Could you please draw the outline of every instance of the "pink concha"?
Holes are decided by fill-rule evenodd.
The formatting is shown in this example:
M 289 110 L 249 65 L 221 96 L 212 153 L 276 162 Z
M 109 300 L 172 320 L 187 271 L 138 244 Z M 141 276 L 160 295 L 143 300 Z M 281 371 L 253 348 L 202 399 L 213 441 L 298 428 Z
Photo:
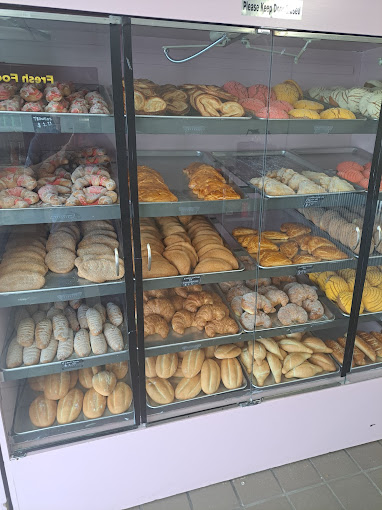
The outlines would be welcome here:
M 370 169 L 365 169 L 362 173 L 365 178 L 369 179 L 370 177 L 370 171 L 371 173 Z
M 271 106 L 269 108 L 265 106 L 264 107 L 256 112 L 256 114 L 259 118 L 280 119 L 289 119 L 288 113 L 286 111 L 279 108 Z
M 369 179 L 367 178 L 365 178 L 363 179 L 357 183 L 360 186 L 366 189 L 367 189 L 369 184 Z
M 223 86 L 224 90 L 229 93 L 240 99 L 244 99 L 249 97 L 248 96 L 247 88 L 239 82 L 233 81 L 232 81 L 225 83 Z
M 270 101 L 274 101 L 277 99 L 275 93 L 271 90 L 270 92 L 268 87 L 264 85 L 260 84 L 256 84 L 251 86 L 248 88 L 248 95 L 250 98 L 254 98 L 258 99 L 263 102 L 264 106 L 267 102 L 269 97 Z
M 273 101 L 271 100 L 270 106 L 273 107 L 275 107 L 283 110 L 287 112 L 287 113 L 294 108 L 293 107 L 290 103 L 286 102 L 288 101 L 279 100 Z
M 245 99 L 241 99 L 239 102 L 242 107 L 246 110 L 250 111 L 257 115 L 257 111 L 263 108 L 264 108 L 264 103 L 261 101 L 257 99 L 251 98 L 247 98 Z
M 371 167 L 371 162 L 369 162 L 364 165 L 364 169 L 365 171 L 369 171 L 370 173 Z
M 349 170 L 361 172 L 365 169 L 361 166 L 361 165 L 353 161 L 343 161 L 337 165 L 337 172 L 345 172 Z

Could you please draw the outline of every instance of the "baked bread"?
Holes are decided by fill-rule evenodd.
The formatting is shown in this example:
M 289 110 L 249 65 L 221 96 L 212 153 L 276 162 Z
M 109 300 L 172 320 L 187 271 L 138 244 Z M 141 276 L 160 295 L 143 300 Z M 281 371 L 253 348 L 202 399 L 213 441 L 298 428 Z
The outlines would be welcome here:
M 166 320 L 162 317 L 156 314 L 152 314 L 144 317 L 144 337 L 146 337 L 155 334 L 159 334 L 161 337 L 163 339 L 167 338 L 169 331 L 169 326 Z
M 41 364 L 50 363 L 53 361 L 56 355 L 58 346 L 58 342 L 54 337 L 52 334 L 50 341 L 47 346 L 40 351 L 40 362 Z
M 324 371 L 333 372 L 337 370 L 337 368 L 333 360 L 327 355 L 323 353 L 315 353 L 309 358 L 309 362 L 322 368 Z
M 127 375 L 128 371 L 128 362 L 126 361 L 122 361 L 118 363 L 105 364 L 105 369 L 110 372 L 110 371 L 113 372 L 118 380 L 123 379 Z
M 44 392 L 45 398 L 52 400 L 59 400 L 65 396 L 68 393 L 70 384 L 70 376 L 68 372 L 62 372 L 55 374 L 50 374 L 45 376 L 44 387 Z
M 264 267 L 291 265 L 292 261 L 282 253 L 273 251 L 265 250 L 264 251 L 260 251 L 259 264 Z
M 8 347 L 6 359 L 6 368 L 16 368 L 22 365 L 23 361 L 23 347 L 17 342 L 17 338 L 15 336 L 11 341 Z
M 201 389 L 201 376 L 202 375 L 198 374 L 189 379 L 185 377 L 180 380 L 175 389 L 175 398 L 179 400 L 185 400 L 189 399 L 194 398 L 200 393 Z
M 235 358 L 239 356 L 241 352 L 241 349 L 234 344 L 223 344 L 225 345 L 220 345 L 215 348 L 214 355 L 217 359 L 224 359 Z
M 163 405 L 173 402 L 175 396 L 175 392 L 173 387 L 170 382 L 166 379 L 162 379 L 158 377 L 146 379 L 146 391 L 149 396 L 155 403 Z
M 90 355 L 91 351 L 91 347 L 89 334 L 87 330 L 85 329 L 81 329 L 75 334 L 74 341 L 74 350 L 78 357 L 86 357 Z
M 238 388 L 242 385 L 243 379 L 243 375 L 241 367 L 239 361 L 235 358 L 231 358 L 227 359 L 223 359 L 221 362 L 221 376 L 223 384 L 227 389 L 234 389 Z
M 44 397 L 44 395 L 40 395 L 35 399 L 34 399 L 29 408 L 29 416 L 31 421 L 34 426 L 39 427 L 47 427 L 51 426 L 55 422 L 57 410 L 57 404 L 54 400 L 50 400 Z
M 168 379 L 174 375 L 178 367 L 178 357 L 176 353 L 166 353 L 168 354 L 158 355 L 156 359 L 155 370 L 157 376 L 164 379 Z
M 113 391 L 117 383 L 116 375 L 112 372 L 105 371 L 101 371 L 93 376 L 92 381 L 92 385 L 95 390 L 99 393 L 104 396 L 109 396 Z
M 80 383 L 84 388 L 89 389 L 93 387 L 93 376 L 96 374 L 93 374 L 92 368 L 83 368 L 85 369 L 81 369 L 78 371 L 79 381 Z
M 262 387 L 264 386 L 264 382 L 265 382 L 270 373 L 270 368 L 268 362 L 265 360 L 263 360 L 260 365 L 256 363 L 253 364 L 253 374 L 256 380 L 257 386 Z
M 288 354 L 283 361 L 283 364 L 282 373 L 285 374 L 303 363 L 313 355 L 309 353 L 294 352 L 289 354 Z
M 112 350 L 116 352 L 122 351 L 124 348 L 124 342 L 122 334 L 119 328 L 109 323 L 104 323 L 104 333 L 107 343 Z
M 182 370 L 185 377 L 190 379 L 196 376 L 200 372 L 205 358 L 205 354 L 203 349 L 197 349 L 195 350 L 187 351 L 184 356 L 182 362 Z
M 69 391 L 63 398 L 59 400 L 57 408 L 57 420 L 59 424 L 65 424 L 70 423 L 77 419 L 80 414 L 82 410 L 83 398 L 83 394 L 80 389 L 74 388 Z
M 29 318 L 22 319 L 19 324 L 17 328 L 17 341 L 21 347 L 28 347 L 32 345 L 34 341 L 35 337 L 35 324 L 33 318 L 27 317 Z M 49 336 L 48 342 L 50 339 L 50 334 Z
M 102 416 L 105 410 L 106 406 L 106 401 L 107 403 L 106 397 L 97 392 L 94 388 L 89 388 L 85 394 L 83 401 L 83 412 L 86 418 L 91 419 L 98 418 Z
M 268 352 L 266 356 L 270 369 L 275 381 L 275 383 L 281 383 L 282 368 L 283 367 L 282 363 L 277 356 L 273 354 Z
M 321 373 L 323 370 L 320 366 L 314 365 L 310 363 L 306 360 L 305 362 L 298 366 L 294 368 L 290 371 L 285 374 L 286 379 L 295 377 L 298 378 L 304 378 L 311 377 L 317 374 L 317 373 Z
M 220 372 L 220 368 L 217 362 L 212 359 L 205 359 L 202 366 L 201 373 L 201 388 L 203 392 L 209 395 L 210 394 L 216 393 L 220 385 L 221 377 Z
M 120 414 L 126 412 L 129 408 L 132 402 L 133 398 L 133 394 L 130 386 L 125 383 L 120 381 L 116 385 L 113 391 L 107 398 L 107 406 L 109 410 L 112 414 Z
M 313 353 L 331 353 L 332 349 L 327 346 L 320 338 L 311 336 L 308 336 L 302 340 L 302 343 L 313 351 Z
M 36 346 L 36 342 L 32 342 L 34 343 L 30 346 L 26 347 L 23 348 L 23 361 L 24 365 L 29 366 L 39 363 L 41 350 Z

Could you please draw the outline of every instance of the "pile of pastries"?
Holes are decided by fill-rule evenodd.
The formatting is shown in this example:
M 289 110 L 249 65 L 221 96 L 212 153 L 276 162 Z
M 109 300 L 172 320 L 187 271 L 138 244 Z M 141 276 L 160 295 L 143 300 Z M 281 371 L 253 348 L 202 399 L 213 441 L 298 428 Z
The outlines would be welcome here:
M 89 147 L 73 153 L 62 150 L 30 168 L 31 167 L 17 166 L 4 167 L 0 169 L 0 209 L 7 208 L 25 208 L 31 205 L 40 206 L 70 206 L 93 205 L 110 205 L 118 201 L 118 195 L 116 190 L 117 184 L 111 177 L 110 159 L 104 148 L 96 147 Z
M 232 310 L 239 319 L 244 329 L 251 331 L 255 329 L 265 329 L 273 327 L 287 326 L 306 323 L 319 320 L 324 317 L 325 311 L 314 286 L 298 283 L 295 277 L 291 276 L 281 276 L 283 277 L 261 278 L 257 279 L 257 293 L 253 290 L 256 286 L 256 280 L 223 282 L 220 286 Z
M 182 216 L 174 217 L 142 218 L 140 222 L 142 253 L 142 272 L 143 278 L 152 278 L 182 275 L 227 271 L 237 270 L 239 266 L 237 259 L 225 245 L 220 235 L 208 220 L 202 216 Z
M 336 170 L 338 175 L 343 178 L 358 185 L 365 189 L 368 189 L 370 177 L 371 167 L 371 162 L 368 162 L 362 165 L 354 161 L 343 161 L 337 165 Z M 380 186 L 380 191 L 382 191 L 382 182 Z
M 137 167 L 138 197 L 139 202 L 177 202 L 178 199 L 169 189 L 160 173 L 149 167 L 141 165 Z
M 144 304 L 144 338 L 157 333 L 163 340 L 167 337 L 171 326 L 173 331 L 180 335 L 188 334 L 190 328 L 195 328 L 200 331 L 204 331 L 207 337 L 238 334 L 239 327 L 236 321 L 230 317 L 229 310 L 218 293 L 211 290 L 206 290 L 200 285 L 181 287 L 171 289 L 162 289 L 143 292 Z
M 264 231 L 260 233 L 255 229 L 240 227 L 233 229 L 232 234 L 235 238 L 261 266 L 267 267 L 297 264 L 313 263 L 328 260 L 339 260 L 349 258 L 328 239 L 318 236 L 310 235 L 311 228 L 300 223 L 290 222 L 281 224 L 279 231 Z M 308 208 L 303 210 L 317 210 L 314 208 Z
M 245 381 L 240 363 L 237 358 L 241 355 L 244 342 L 236 344 L 230 344 L 206 347 L 206 348 L 167 354 L 146 358 L 145 362 L 146 384 L 147 395 L 154 404 L 165 405 L 177 401 L 187 400 L 205 395 L 210 395 L 227 390 L 232 390 L 242 387 Z
M 299 212 L 302 214 L 315 225 L 355 253 L 359 253 L 364 218 L 352 209 L 344 207 L 321 208 L 317 208 L 309 208 L 299 209 Z M 376 249 L 382 249 L 380 245 L 381 239 L 379 239 L 377 248 L 373 238 L 370 245 L 370 254 Z M 376 240 L 380 232 L 381 226 L 376 222 L 373 228 Z
M 208 200 L 225 200 L 240 199 L 241 197 L 227 182 L 223 175 L 220 172 L 210 165 L 197 162 L 193 162 L 182 171 L 189 177 L 189 182 L 188 186 L 199 199 Z
M 123 322 L 123 315 L 118 305 L 110 300 L 104 306 L 100 301 L 91 307 L 80 300 L 74 300 L 17 307 L 15 314 L 14 326 L 16 334 L 12 339 L 7 349 L 6 368 L 13 368 L 50 363 L 54 361 L 63 361 L 71 357 L 83 358 L 92 355 L 101 355 L 109 352 L 118 352 L 123 350 L 124 344 L 122 333 L 120 328 Z
M 19 226 L 14 229 L 7 241 L 0 265 L 0 292 L 10 292 L 41 289 L 45 284 L 45 276 L 49 270 L 54 273 L 65 274 L 77 267 L 79 277 L 98 283 L 117 280 L 124 277 L 124 261 L 119 257 L 119 272 L 117 273 L 115 252 L 119 247 L 119 242 L 114 228 L 110 220 L 95 220 L 86 222 L 57 223 L 50 226 L 42 224 L 28 227 Z
M 356 273 L 355 269 L 347 268 L 336 272 L 332 271 L 327 271 L 320 273 L 309 273 L 309 277 L 312 282 L 319 286 L 329 299 L 337 304 L 340 309 L 346 314 L 350 315 L 353 297 Z M 361 314 L 365 312 L 372 313 L 382 312 L 382 272 L 377 266 L 367 268 L 360 309 Z
M 258 84 L 252 85 L 248 88 L 240 83 L 235 81 L 228 82 L 224 84 L 223 88 L 236 97 L 247 112 L 255 115 L 260 118 L 281 119 L 356 119 L 355 115 L 348 109 L 344 108 L 333 108 L 325 109 L 325 106 L 316 101 L 305 100 L 302 89 L 296 81 L 289 79 L 270 88 L 266 85 Z
M 300 332 L 265 339 L 257 338 L 255 342 L 248 342 L 240 355 L 240 359 L 249 374 L 253 373 L 255 386 L 262 387 L 281 383 L 293 379 L 309 378 L 322 373 L 336 371 L 337 367 L 330 355 L 334 351 L 319 338 L 312 336 L 311 332 Z
M 357 331 L 355 339 L 355 344 L 353 354 L 352 367 L 359 366 L 364 366 L 371 363 L 382 361 L 382 337 L 381 333 L 372 331 L 372 332 Z M 332 355 L 338 363 L 343 364 L 346 341 L 346 335 L 335 340 L 326 340 L 325 344 L 332 349 Z
M 245 115 L 245 110 L 237 101 L 236 97 L 229 93 L 221 87 L 213 85 L 202 85 L 186 84 L 177 86 L 169 84 L 163 85 L 159 85 L 147 79 L 138 79 L 134 81 L 134 102 L 136 115 L 145 115 L 200 115 L 206 117 L 241 117 Z
M 13 82 L 7 83 L 0 83 L 0 111 L 46 112 L 92 114 L 110 114 L 109 108 L 106 102 L 102 96 L 98 91 L 89 91 L 86 87 L 78 89 L 73 83 L 69 82 L 66 83 L 56 82 L 47 85 L 41 84 L 20 84 Z
M 322 87 L 314 87 L 308 90 L 310 98 L 328 103 L 336 107 L 349 110 L 355 114 L 360 114 L 367 117 L 378 118 L 380 113 L 382 97 L 382 82 L 372 80 L 365 83 L 363 87 L 354 87 L 350 88 L 340 87 L 332 87 L 328 88 Z
M 76 421 L 80 422 L 101 417 L 106 413 L 113 415 L 124 413 L 130 408 L 133 396 L 130 386 L 125 382 L 128 371 L 128 362 L 118 363 L 43 376 L 36 377 L 28 379 L 29 386 L 37 395 L 29 406 L 29 417 L 33 426 L 40 428 L 67 424 Z
M 304 171 L 300 174 L 292 169 L 286 168 L 281 168 L 278 170 L 268 171 L 264 176 L 250 179 L 250 183 L 262 190 L 266 195 L 277 196 L 305 194 L 336 193 L 354 191 L 355 189 L 352 185 L 345 180 L 338 177 L 331 177 L 322 172 Z

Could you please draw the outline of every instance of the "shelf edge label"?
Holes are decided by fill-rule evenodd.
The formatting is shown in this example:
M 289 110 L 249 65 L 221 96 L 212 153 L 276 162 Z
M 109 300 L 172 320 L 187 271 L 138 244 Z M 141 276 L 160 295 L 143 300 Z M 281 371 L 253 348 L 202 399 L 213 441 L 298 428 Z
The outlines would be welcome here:
M 242 5 L 241 14 L 244 16 L 252 16 L 266 18 L 302 20 L 303 0 L 265 0 L 261 1 L 257 0 L 242 0 Z
M 61 367 L 62 371 L 70 371 L 79 369 L 83 368 L 84 362 L 84 360 L 82 359 L 78 359 L 76 360 L 68 360 L 61 362 Z
M 200 275 L 197 275 L 193 276 L 187 276 L 183 277 L 182 282 L 182 287 L 185 287 L 200 284 L 201 278 L 201 276 Z

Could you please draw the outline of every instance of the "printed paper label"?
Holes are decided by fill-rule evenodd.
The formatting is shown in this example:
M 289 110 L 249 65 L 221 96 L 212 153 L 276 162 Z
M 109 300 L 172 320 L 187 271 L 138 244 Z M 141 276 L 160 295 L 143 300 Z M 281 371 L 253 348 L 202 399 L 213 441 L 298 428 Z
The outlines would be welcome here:
M 303 0 L 265 0 L 261 1 L 257 0 L 242 0 L 242 15 L 249 16 L 253 16 L 267 18 L 301 20 L 302 18 Z

